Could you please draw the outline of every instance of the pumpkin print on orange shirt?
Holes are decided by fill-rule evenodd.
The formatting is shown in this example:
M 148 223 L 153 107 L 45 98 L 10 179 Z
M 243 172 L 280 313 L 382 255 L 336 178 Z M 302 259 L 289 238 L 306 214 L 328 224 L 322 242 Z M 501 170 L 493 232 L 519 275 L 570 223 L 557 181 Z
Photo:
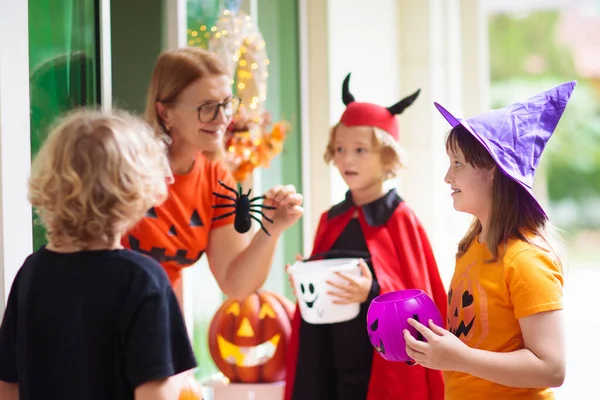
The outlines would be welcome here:
M 448 293 L 448 330 L 465 342 L 471 347 L 477 348 L 482 341 L 486 338 L 489 333 L 488 308 L 487 301 L 487 293 L 483 286 L 470 274 L 470 270 L 475 266 L 476 262 L 471 262 L 460 274 L 453 279 L 451 287 Z
M 206 250 L 210 230 L 233 222 L 233 216 L 212 222 L 212 218 L 217 215 L 218 210 L 211 207 L 215 204 L 224 204 L 231 201 L 218 198 L 212 194 L 213 191 L 227 195 L 224 188 L 217 183 L 219 179 L 231 187 L 235 187 L 235 182 L 231 174 L 219 162 L 211 161 L 199 154 L 191 171 L 184 175 L 175 175 L 175 181 L 169 188 L 169 197 L 162 205 L 150 209 L 142 220 L 124 236 L 122 242 L 123 246 L 150 256 L 159 262 L 166 271 L 173 286 L 181 277 L 183 268 L 191 265 L 198 261 Z

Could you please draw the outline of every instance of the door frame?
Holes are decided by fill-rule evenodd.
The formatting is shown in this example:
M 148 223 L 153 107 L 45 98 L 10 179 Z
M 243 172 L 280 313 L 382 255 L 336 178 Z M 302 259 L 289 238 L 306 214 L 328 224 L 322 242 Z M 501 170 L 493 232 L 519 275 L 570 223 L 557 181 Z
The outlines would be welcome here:
M 0 320 L 3 316 L 7 297 L 16 274 L 25 259 L 32 252 L 32 212 L 27 197 L 27 184 L 31 168 L 30 145 L 29 61 L 28 30 L 28 1 L 0 0 Z

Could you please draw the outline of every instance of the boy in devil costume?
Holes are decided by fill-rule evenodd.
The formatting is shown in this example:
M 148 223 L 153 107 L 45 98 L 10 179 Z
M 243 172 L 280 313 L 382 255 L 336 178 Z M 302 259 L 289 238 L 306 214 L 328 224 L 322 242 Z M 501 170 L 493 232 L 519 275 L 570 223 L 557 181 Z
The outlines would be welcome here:
M 350 257 L 362 257 L 368 263 L 361 262 L 362 276 L 358 279 L 339 274 L 347 280 L 348 285 L 337 285 L 330 282 L 332 293 L 340 298 L 339 303 L 360 303 L 360 313 L 355 319 L 337 324 L 313 325 L 303 321 L 298 311 L 295 316 L 287 363 L 285 400 L 377 400 L 392 399 L 415 400 L 443 400 L 444 388 L 440 371 L 386 361 L 371 347 L 366 326 L 366 313 L 371 300 L 380 294 L 408 288 L 422 289 L 433 298 L 443 316 L 446 312 L 447 298 L 426 233 L 414 213 L 393 189 L 386 192 L 383 185 L 385 180 L 395 176 L 402 163 L 398 142 L 399 134 L 395 116 L 412 104 L 420 90 L 388 108 L 373 104 L 355 101 L 348 88 L 350 73 L 343 82 L 342 99 L 347 107 L 340 120 L 331 130 L 325 157 L 326 162 L 333 161 L 349 188 L 345 200 L 322 214 L 316 235 L 311 259 Z M 300 302 L 304 295 L 298 292 Z

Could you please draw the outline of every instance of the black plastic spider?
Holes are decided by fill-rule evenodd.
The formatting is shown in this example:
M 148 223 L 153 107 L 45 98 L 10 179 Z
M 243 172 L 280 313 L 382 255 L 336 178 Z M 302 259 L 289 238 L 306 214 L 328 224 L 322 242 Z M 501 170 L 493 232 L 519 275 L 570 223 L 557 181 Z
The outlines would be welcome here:
M 277 209 L 272 206 L 267 206 L 263 204 L 253 204 L 253 202 L 266 198 L 264 195 L 255 197 L 250 199 L 251 188 L 247 194 L 243 194 L 240 183 L 237 191 L 218 180 L 219 184 L 231 192 L 235 193 L 236 197 L 229 196 L 214 192 L 212 193 L 217 197 L 234 201 L 230 204 L 213 205 L 212 208 L 235 208 L 235 210 L 230 212 L 213 218 L 213 221 L 228 217 L 235 214 L 234 226 L 237 232 L 242 233 L 246 233 L 251 228 L 251 218 L 257 221 L 265 233 L 270 236 L 270 234 L 263 225 L 260 219 L 250 213 L 260 214 L 266 221 L 273 223 L 273 221 L 264 215 L 260 208 L 271 210 Z

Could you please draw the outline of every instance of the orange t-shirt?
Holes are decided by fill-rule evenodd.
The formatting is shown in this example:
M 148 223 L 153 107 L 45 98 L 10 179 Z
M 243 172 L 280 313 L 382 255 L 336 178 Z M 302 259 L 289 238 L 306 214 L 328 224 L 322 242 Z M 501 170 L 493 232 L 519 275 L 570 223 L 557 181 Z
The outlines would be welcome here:
M 235 194 L 222 187 L 218 182 L 219 179 L 237 191 L 235 180 L 229 171 L 218 161 L 211 161 L 199 153 L 191 171 L 184 175 L 174 175 L 175 181 L 169 187 L 169 197 L 161 206 L 151 208 L 137 225 L 124 235 L 122 241 L 123 246 L 150 256 L 158 261 L 166 271 L 173 286 L 182 276 L 182 268 L 192 265 L 200 259 L 207 247 L 211 229 L 233 223 L 234 215 L 212 222 L 213 217 L 231 212 L 235 208 L 211 208 L 216 204 L 225 204 L 234 202 L 213 196 L 213 191 L 225 195 L 235 197 Z
M 474 241 L 466 253 L 458 259 L 448 294 L 447 328 L 470 347 L 496 352 L 509 352 L 524 348 L 524 344 L 518 320 L 529 315 L 563 308 L 562 297 L 563 282 L 562 269 L 554 254 L 520 240 L 512 239 L 508 241 L 505 256 L 495 263 L 483 263 L 491 258 L 491 254 L 485 245 Z M 464 373 L 449 371 L 444 373 L 446 400 L 484 399 L 489 400 L 542 400 L 555 399 L 552 390 L 548 388 L 532 389 L 514 388 L 495 383 Z

